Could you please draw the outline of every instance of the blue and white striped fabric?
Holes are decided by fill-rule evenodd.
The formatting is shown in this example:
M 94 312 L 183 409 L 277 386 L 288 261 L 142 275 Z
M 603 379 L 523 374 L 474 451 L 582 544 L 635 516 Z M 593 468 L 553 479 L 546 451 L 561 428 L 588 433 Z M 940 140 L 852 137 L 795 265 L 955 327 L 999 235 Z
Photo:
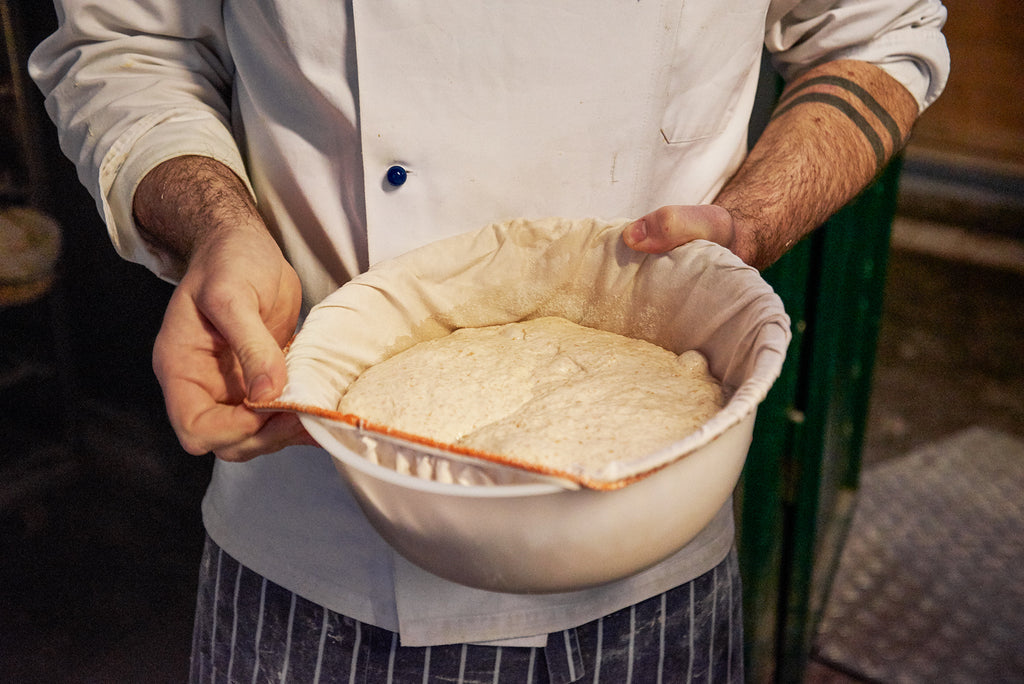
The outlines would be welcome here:
M 713 570 L 684 585 L 584 625 L 549 635 L 547 647 L 527 648 L 461 644 L 426 647 L 403 647 L 396 633 L 345 617 L 300 597 L 247 569 L 208 539 L 201 564 L 190 681 L 194 683 L 219 682 L 242 683 L 285 682 L 385 684 L 476 683 L 554 683 L 743 682 L 743 653 L 740 582 L 735 551 Z

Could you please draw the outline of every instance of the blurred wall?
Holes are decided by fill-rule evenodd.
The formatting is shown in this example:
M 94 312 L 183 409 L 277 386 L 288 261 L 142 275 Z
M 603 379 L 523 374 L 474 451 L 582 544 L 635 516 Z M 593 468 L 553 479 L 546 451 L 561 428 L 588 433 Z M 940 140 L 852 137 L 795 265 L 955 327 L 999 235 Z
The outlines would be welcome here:
M 916 150 L 966 158 L 975 163 L 999 163 L 1024 168 L 1024 85 L 1024 14 L 1020 0 L 989 0 L 982 2 L 967 0 L 943 0 L 948 10 L 948 20 L 944 31 L 951 55 L 952 71 L 946 90 L 936 103 L 924 113 L 915 130 L 912 145 Z
M 1024 107 L 1021 103 L 1024 66 L 1024 17 L 1019 0 L 989 0 L 983 3 L 966 0 L 944 0 L 949 16 L 944 31 L 950 51 L 952 68 L 947 86 L 941 97 L 922 115 L 915 128 L 906 152 L 900 196 L 900 213 L 905 216 L 954 225 L 973 231 L 996 233 L 1019 239 L 1024 238 Z

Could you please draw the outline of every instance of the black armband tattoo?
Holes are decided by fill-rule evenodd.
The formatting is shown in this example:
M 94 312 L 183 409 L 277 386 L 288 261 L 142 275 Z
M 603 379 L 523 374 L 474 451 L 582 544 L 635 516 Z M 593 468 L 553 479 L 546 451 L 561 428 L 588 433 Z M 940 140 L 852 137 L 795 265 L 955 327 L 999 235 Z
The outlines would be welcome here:
M 875 115 L 888 132 L 892 142 L 893 150 L 901 149 L 903 142 L 903 137 L 898 125 L 894 119 L 874 97 L 865 89 L 857 83 L 849 79 L 838 76 L 827 75 L 811 78 L 797 85 L 784 96 L 783 101 L 803 89 L 817 85 L 829 85 L 844 89 L 848 91 L 861 100 L 871 113 Z
M 780 107 L 773 113 L 772 118 L 780 116 L 796 106 L 806 103 L 820 103 L 830 105 L 838 109 L 844 114 L 861 130 L 874 152 L 876 160 L 876 170 L 880 170 L 884 165 L 887 159 L 882 141 L 869 122 L 853 105 L 836 95 L 825 93 L 812 93 L 786 98 L 786 103 Z

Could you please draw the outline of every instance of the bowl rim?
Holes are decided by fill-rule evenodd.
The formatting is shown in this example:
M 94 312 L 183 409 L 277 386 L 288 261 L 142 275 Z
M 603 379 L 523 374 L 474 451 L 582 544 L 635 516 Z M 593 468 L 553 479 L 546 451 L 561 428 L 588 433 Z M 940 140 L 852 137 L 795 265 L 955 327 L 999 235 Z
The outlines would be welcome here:
M 309 414 L 299 414 L 300 421 L 313 438 L 337 461 L 347 468 L 352 468 L 366 475 L 398 487 L 418 490 L 428 493 L 469 498 L 509 498 L 541 496 L 566 492 L 579 492 L 588 490 L 571 488 L 554 480 L 547 482 L 542 481 L 518 484 L 470 485 L 458 483 L 439 482 L 396 471 L 375 463 L 352 451 L 338 441 L 324 423 L 327 419 Z M 546 477 L 538 474 L 537 479 Z M 373 432 L 375 438 L 380 436 Z

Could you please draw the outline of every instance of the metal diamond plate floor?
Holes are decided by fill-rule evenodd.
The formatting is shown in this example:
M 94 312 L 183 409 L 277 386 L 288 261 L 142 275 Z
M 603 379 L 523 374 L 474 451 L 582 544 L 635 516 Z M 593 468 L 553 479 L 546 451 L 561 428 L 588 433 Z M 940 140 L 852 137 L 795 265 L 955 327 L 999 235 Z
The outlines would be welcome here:
M 882 682 L 968 682 L 1024 682 L 1024 442 L 1003 433 L 974 427 L 863 472 L 859 501 L 818 632 L 815 658 L 862 680 Z

